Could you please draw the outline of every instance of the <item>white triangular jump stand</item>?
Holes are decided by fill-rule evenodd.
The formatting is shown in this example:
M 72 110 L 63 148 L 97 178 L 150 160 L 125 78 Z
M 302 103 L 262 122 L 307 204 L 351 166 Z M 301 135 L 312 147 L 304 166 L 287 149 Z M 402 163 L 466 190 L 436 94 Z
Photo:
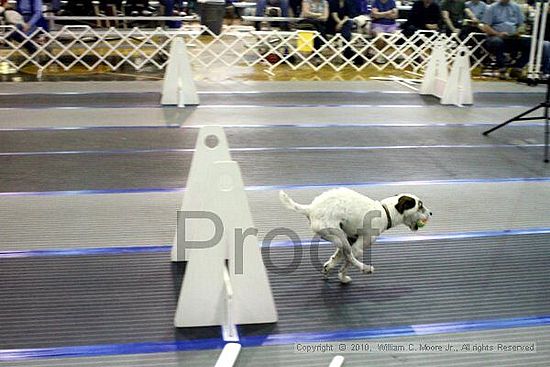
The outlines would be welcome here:
M 188 55 L 184 41 L 181 37 L 177 37 L 172 41 L 169 59 L 164 78 L 161 105 L 176 105 L 179 107 L 184 107 L 187 105 L 199 105 L 199 99 L 193 79 L 192 71 Z
M 441 40 L 436 40 L 432 53 L 430 56 L 420 89 L 420 95 L 433 95 L 439 98 L 442 98 L 448 78 L 448 70 L 447 61 L 445 53 L 445 43 Z
M 463 105 L 473 104 L 473 96 L 471 82 L 470 60 L 469 62 L 470 52 L 466 47 L 460 47 L 457 52 L 452 67 L 443 95 L 441 99 L 441 104 L 462 106 Z
M 194 153 L 187 181 L 183 200 L 180 209 L 185 212 L 196 211 L 203 210 L 204 190 L 204 186 L 208 179 L 208 172 L 210 165 L 217 161 L 230 161 L 231 157 L 229 151 L 227 140 L 222 127 L 214 126 L 204 126 L 199 131 Z M 211 226 L 207 221 L 191 221 L 186 227 L 186 239 L 199 241 L 212 237 L 206 237 L 205 233 L 211 232 Z M 177 229 L 174 237 L 171 255 L 172 261 L 187 261 L 193 249 L 188 249 L 178 248 L 177 238 L 178 234 Z
M 184 207 L 193 210 L 213 213 L 220 218 L 223 225 L 223 232 L 218 243 L 210 247 L 193 249 L 184 257 L 188 260 L 179 298 L 174 322 L 176 327 L 188 327 L 221 325 L 224 332 L 224 340 L 231 340 L 236 336 L 236 324 L 272 323 L 277 321 L 277 314 L 272 294 L 253 223 L 239 167 L 235 161 L 208 161 L 206 157 L 216 160 L 216 146 L 209 151 L 200 145 L 208 147 L 209 141 L 217 141 L 222 146 L 217 154 L 222 155 L 227 146 L 225 137 L 221 129 L 216 132 L 214 128 L 202 128 L 197 143 L 197 149 L 188 181 L 192 185 L 200 183 L 200 189 L 185 193 Z M 184 221 L 178 221 L 179 236 L 188 240 L 188 234 L 198 241 L 213 238 L 212 225 L 203 227 L 197 226 L 192 227 L 193 231 L 200 229 L 206 233 L 190 232 Z M 179 238 L 176 249 L 176 256 L 182 248 L 182 238 Z M 236 233 L 246 233 L 247 229 L 254 234 L 240 237 Z M 200 175 L 204 180 L 200 181 L 193 175 Z M 188 198 L 192 194 L 197 197 Z

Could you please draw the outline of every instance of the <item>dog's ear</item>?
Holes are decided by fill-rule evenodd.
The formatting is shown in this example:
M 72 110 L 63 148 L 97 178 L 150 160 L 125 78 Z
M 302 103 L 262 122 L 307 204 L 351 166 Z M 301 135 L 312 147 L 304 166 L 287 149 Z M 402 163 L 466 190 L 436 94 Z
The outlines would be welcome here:
M 401 214 L 403 214 L 405 210 L 411 209 L 415 207 L 417 201 L 413 198 L 405 195 L 399 198 L 398 202 L 395 206 L 396 210 Z

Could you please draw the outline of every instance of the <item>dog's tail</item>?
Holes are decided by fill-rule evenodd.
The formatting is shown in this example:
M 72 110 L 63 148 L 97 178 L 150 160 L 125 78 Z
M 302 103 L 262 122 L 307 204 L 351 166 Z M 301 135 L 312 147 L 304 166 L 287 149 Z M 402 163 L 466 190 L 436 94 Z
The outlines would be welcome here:
M 288 196 L 285 192 L 281 190 L 279 193 L 279 197 L 281 201 L 288 209 L 293 210 L 299 213 L 303 214 L 307 216 L 309 215 L 309 205 L 305 205 L 299 204 L 297 203 Z

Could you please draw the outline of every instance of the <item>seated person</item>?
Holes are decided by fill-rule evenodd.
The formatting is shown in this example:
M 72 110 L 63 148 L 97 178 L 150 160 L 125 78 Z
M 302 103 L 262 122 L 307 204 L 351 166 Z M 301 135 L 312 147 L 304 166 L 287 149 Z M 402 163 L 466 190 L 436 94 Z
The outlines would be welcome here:
M 409 14 L 408 19 L 403 26 L 403 34 L 407 37 L 412 36 L 417 30 L 428 30 L 435 31 L 439 30 L 439 25 L 441 21 L 441 13 L 439 5 L 432 0 L 418 0 L 413 5 Z
M 464 19 L 466 6 L 464 0 L 443 0 L 441 3 L 442 18 L 444 23 L 443 28 L 446 34 L 449 35 L 453 33 L 459 33 L 462 27 Z
M 34 36 L 42 32 L 35 32 L 41 27 L 44 31 L 48 31 L 48 23 L 44 18 L 42 12 L 42 0 L 18 0 L 16 4 L 16 9 L 11 9 L 9 4 L 6 2 L 3 3 L 0 12 L 5 18 L 7 23 L 16 27 L 19 32 L 13 32 L 7 37 L 23 44 L 22 45 L 30 54 L 34 53 L 37 49 L 35 45 L 29 41 L 28 43 L 25 36 Z M 38 36 L 39 44 L 42 37 Z
M 488 6 L 484 1 L 478 0 L 471 0 L 466 2 L 466 6 L 465 13 L 468 18 L 470 25 L 478 27 L 481 22 L 481 19 L 483 19 L 484 14 Z
M 486 9 L 488 5 L 484 2 L 480 0 L 470 0 L 465 3 L 465 17 L 462 28 L 459 34 L 459 38 L 463 40 L 467 38 L 472 33 L 478 33 L 482 31 L 481 26 L 481 20 L 483 17 Z M 475 46 L 483 42 L 483 36 L 475 35 L 468 41 L 468 46 L 475 50 L 473 52 L 477 59 L 484 59 L 485 63 L 484 53 L 485 53 L 483 49 Z
M 399 28 L 395 20 L 398 16 L 398 11 L 395 4 L 394 0 L 375 0 L 372 4 L 371 17 L 372 21 L 371 26 L 371 31 L 375 36 L 379 33 L 392 33 L 396 32 Z
M 289 0 L 257 0 L 256 7 L 256 16 L 261 17 L 266 16 L 265 12 L 268 5 L 271 7 L 277 7 L 281 9 L 280 17 L 289 17 Z M 288 30 L 288 23 L 282 21 L 281 26 L 281 30 Z M 261 30 L 261 22 L 256 22 L 256 30 Z
M 164 12 L 163 16 L 185 16 L 188 14 L 184 10 L 183 1 L 179 0 L 160 0 L 159 2 L 164 8 Z M 181 21 L 175 21 L 171 20 L 166 22 L 166 25 L 170 28 L 180 28 L 182 23 Z M 101 0 L 104 1 L 116 1 L 114 0 Z
M 51 0 L 50 3 L 50 5 L 48 9 L 55 14 L 57 14 L 61 9 L 61 0 Z M 44 2 L 47 3 L 47 2 L 48 1 Z
M 357 11 L 357 15 L 353 18 L 355 25 L 355 32 L 366 35 L 370 34 L 371 20 L 371 15 L 370 17 L 371 9 L 371 0 L 356 0 L 355 5 Z
M 19 29 L 22 29 L 24 33 L 29 34 L 33 33 L 37 28 L 41 28 L 47 31 L 49 27 L 47 22 L 43 16 L 42 11 L 43 3 L 42 5 L 42 0 L 18 0 L 16 4 L 16 10 L 20 13 L 23 18 L 24 22 Z
M 302 7 L 302 1 L 300 0 L 289 0 L 289 6 L 292 11 L 292 15 L 295 17 L 301 17 Z
M 398 16 L 398 12 L 394 0 L 375 0 L 372 4 L 371 16 L 372 20 L 371 27 L 371 33 L 375 36 L 381 33 L 393 33 L 397 31 L 399 27 L 395 20 Z M 385 41 L 382 39 L 378 39 L 375 43 L 376 49 L 381 50 L 385 47 Z M 384 55 L 380 55 L 375 59 L 376 63 L 382 64 L 386 62 L 386 59 Z
M 516 58 L 511 75 L 514 77 L 520 77 L 522 68 L 527 64 L 529 57 L 529 49 L 530 43 L 528 39 L 523 39 L 518 36 L 520 35 L 519 28 L 524 24 L 524 16 L 519 6 L 511 0 L 501 0 L 488 6 L 482 20 L 483 22 L 483 29 L 487 36 L 485 46 L 489 52 L 495 55 L 496 62 L 500 77 L 505 77 L 506 71 L 506 60 L 505 53 L 515 54 L 519 51 L 520 55 Z
M 302 11 L 300 17 L 305 18 L 299 23 L 308 25 L 315 30 L 324 38 L 326 38 L 326 22 L 328 18 L 329 14 L 329 3 L 325 0 L 303 0 L 301 7 Z M 322 41 L 319 37 L 315 37 L 314 41 L 314 45 L 315 49 L 319 49 L 322 45 Z
M 329 0 L 329 9 L 330 15 L 327 21 L 327 33 L 335 35 L 340 32 L 342 36 L 346 41 L 351 41 L 352 30 L 354 23 L 353 19 L 357 14 L 356 3 L 352 0 Z M 349 59 L 353 57 L 353 51 L 348 47 L 346 47 L 343 52 L 344 57 Z

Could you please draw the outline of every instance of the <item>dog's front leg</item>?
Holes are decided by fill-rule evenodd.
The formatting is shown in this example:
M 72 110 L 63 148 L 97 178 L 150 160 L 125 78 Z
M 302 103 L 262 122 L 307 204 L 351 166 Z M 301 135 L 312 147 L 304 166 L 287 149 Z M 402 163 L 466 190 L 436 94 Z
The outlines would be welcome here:
M 357 240 L 352 246 L 352 252 L 355 258 L 362 260 L 360 261 L 364 260 L 363 257 L 364 249 L 368 249 L 370 246 L 370 241 L 364 237 L 363 236 L 359 236 Z M 375 272 L 374 271 L 374 267 L 371 265 L 367 265 L 363 263 L 363 267 L 364 268 L 360 269 L 363 273 L 367 274 Z

